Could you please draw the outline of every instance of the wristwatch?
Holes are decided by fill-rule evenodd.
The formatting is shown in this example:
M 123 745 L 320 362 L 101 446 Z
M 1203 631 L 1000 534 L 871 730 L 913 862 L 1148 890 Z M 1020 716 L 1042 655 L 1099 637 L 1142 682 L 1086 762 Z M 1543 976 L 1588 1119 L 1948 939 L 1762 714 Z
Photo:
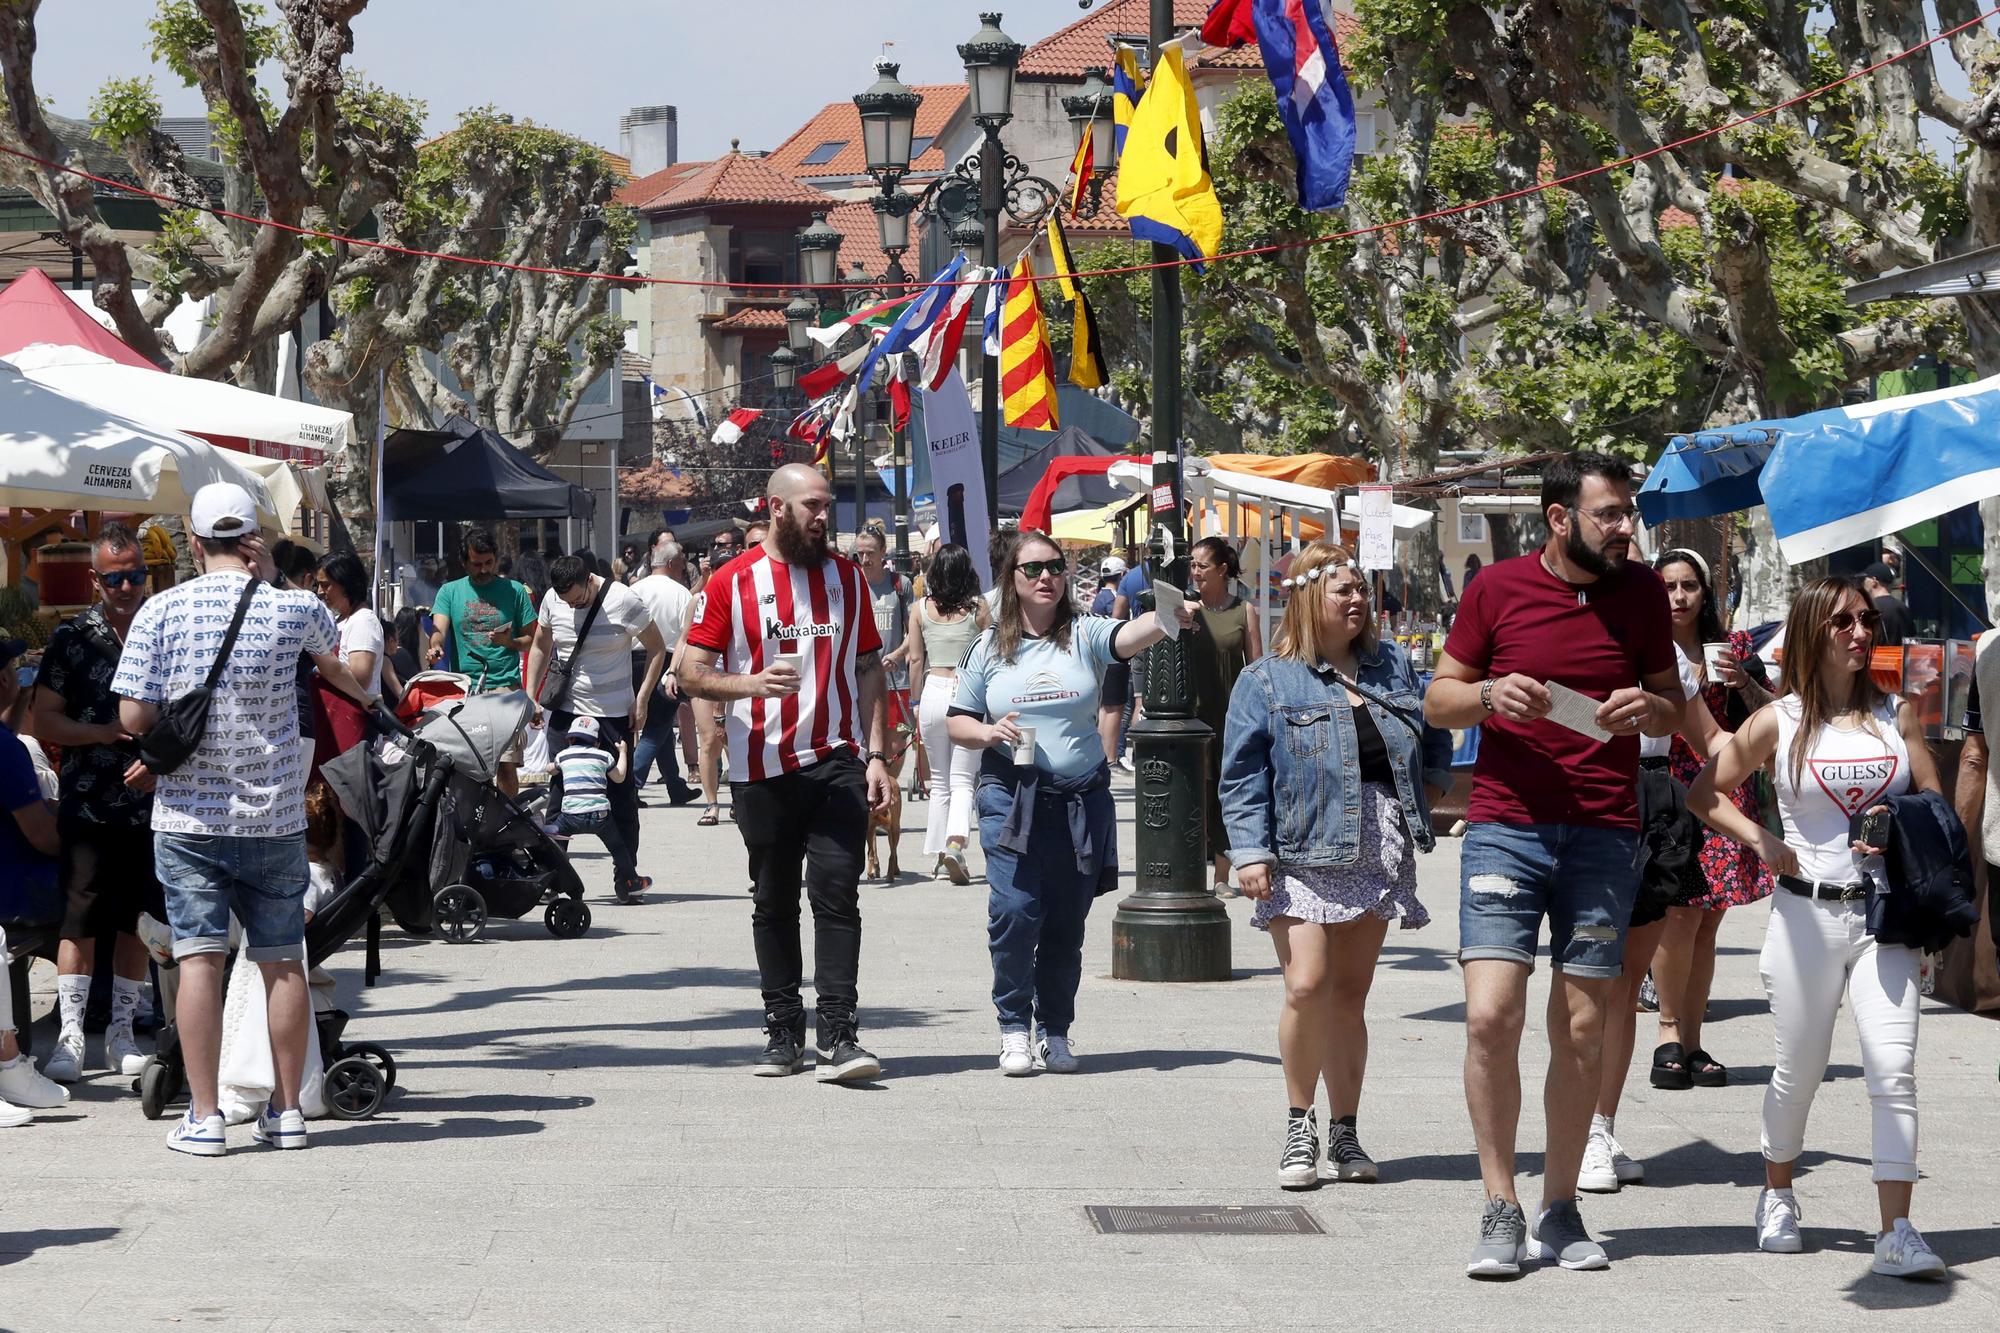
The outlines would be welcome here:
M 1494 710 L 1491 696 L 1495 681 L 1490 678 L 1482 682 L 1479 692 L 1479 701 L 1483 709 L 1491 714 Z
M 869 751 L 866 756 L 866 762 L 882 761 L 886 766 L 888 759 L 886 753 L 878 751 Z

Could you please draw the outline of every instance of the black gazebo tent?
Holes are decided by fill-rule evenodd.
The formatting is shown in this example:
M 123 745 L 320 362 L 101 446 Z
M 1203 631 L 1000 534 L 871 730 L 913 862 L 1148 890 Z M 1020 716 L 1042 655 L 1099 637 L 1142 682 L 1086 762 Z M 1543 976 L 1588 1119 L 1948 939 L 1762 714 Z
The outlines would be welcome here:
M 590 492 L 553 474 L 495 433 L 453 416 L 442 431 L 398 430 L 389 434 L 384 445 L 383 516 L 386 521 L 452 521 L 590 517 L 595 505 Z

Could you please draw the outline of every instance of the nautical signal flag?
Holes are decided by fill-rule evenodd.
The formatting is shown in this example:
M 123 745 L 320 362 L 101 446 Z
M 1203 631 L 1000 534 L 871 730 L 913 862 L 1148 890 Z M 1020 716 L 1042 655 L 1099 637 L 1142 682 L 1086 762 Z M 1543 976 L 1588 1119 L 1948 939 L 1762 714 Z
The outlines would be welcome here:
M 756 409 L 738 408 L 732 412 L 716 429 L 711 438 L 714 444 L 725 447 L 736 444 L 760 417 L 761 411 Z
M 1223 231 L 1223 212 L 1207 170 L 1199 111 L 1179 43 L 1163 46 L 1150 83 L 1135 112 L 1120 160 L 1116 207 L 1136 239 L 1164 244 L 1199 264 L 1219 252 Z
M 1072 165 L 1069 187 L 1066 199 L 1066 207 L 1072 216 L 1080 215 L 1086 185 L 1095 168 L 1094 133 L 1094 123 L 1086 122 Z
M 1213 8 L 1201 34 L 1210 45 L 1234 48 L 1255 39 L 1277 94 L 1278 108 L 1296 158 L 1299 203 L 1309 211 L 1325 211 L 1343 206 L 1356 144 L 1356 117 L 1351 93 L 1340 61 L 1330 0 L 1222 0 Z
M 1114 138 L 1113 149 L 1114 166 L 1123 154 L 1132 117 L 1146 87 L 1145 76 L 1140 67 L 1137 52 L 1131 46 L 1118 46 L 1114 64 L 1113 77 Z
M 1072 341 L 1069 380 L 1085 390 L 1102 387 L 1108 380 L 1093 310 L 1081 284 L 1074 279 L 1074 266 L 1059 217 L 1052 213 L 1047 222 L 1047 236 L 1050 248 L 1053 272 L 1063 296 L 1072 302 Z
M 1257 36 L 1251 12 L 1254 0 L 1219 0 L 1212 7 L 1200 30 L 1202 40 L 1209 46 L 1233 49 L 1255 40 Z
M 1031 254 L 1022 254 L 1008 281 L 1001 316 L 1000 371 L 1002 412 L 1005 425 L 1024 429 L 1055 430 L 1059 428 L 1053 352 L 1040 304 Z

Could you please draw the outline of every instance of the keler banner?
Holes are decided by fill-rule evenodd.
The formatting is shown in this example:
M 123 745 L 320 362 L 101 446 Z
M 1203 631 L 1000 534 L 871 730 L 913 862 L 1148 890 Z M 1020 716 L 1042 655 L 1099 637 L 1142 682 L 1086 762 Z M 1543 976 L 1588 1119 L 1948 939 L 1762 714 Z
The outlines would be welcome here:
M 941 540 L 964 545 L 984 586 L 991 586 L 988 506 L 978 433 L 968 391 L 959 373 L 954 369 L 937 390 L 923 390 L 923 416 Z

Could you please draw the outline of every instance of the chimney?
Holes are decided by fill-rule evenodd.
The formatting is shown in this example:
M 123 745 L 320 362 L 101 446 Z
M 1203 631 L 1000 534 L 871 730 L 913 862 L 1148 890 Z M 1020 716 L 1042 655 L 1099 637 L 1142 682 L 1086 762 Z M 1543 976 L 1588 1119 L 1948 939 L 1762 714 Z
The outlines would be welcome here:
M 620 153 L 631 161 L 635 178 L 641 178 L 678 163 L 677 108 L 671 104 L 635 108 L 620 120 Z

